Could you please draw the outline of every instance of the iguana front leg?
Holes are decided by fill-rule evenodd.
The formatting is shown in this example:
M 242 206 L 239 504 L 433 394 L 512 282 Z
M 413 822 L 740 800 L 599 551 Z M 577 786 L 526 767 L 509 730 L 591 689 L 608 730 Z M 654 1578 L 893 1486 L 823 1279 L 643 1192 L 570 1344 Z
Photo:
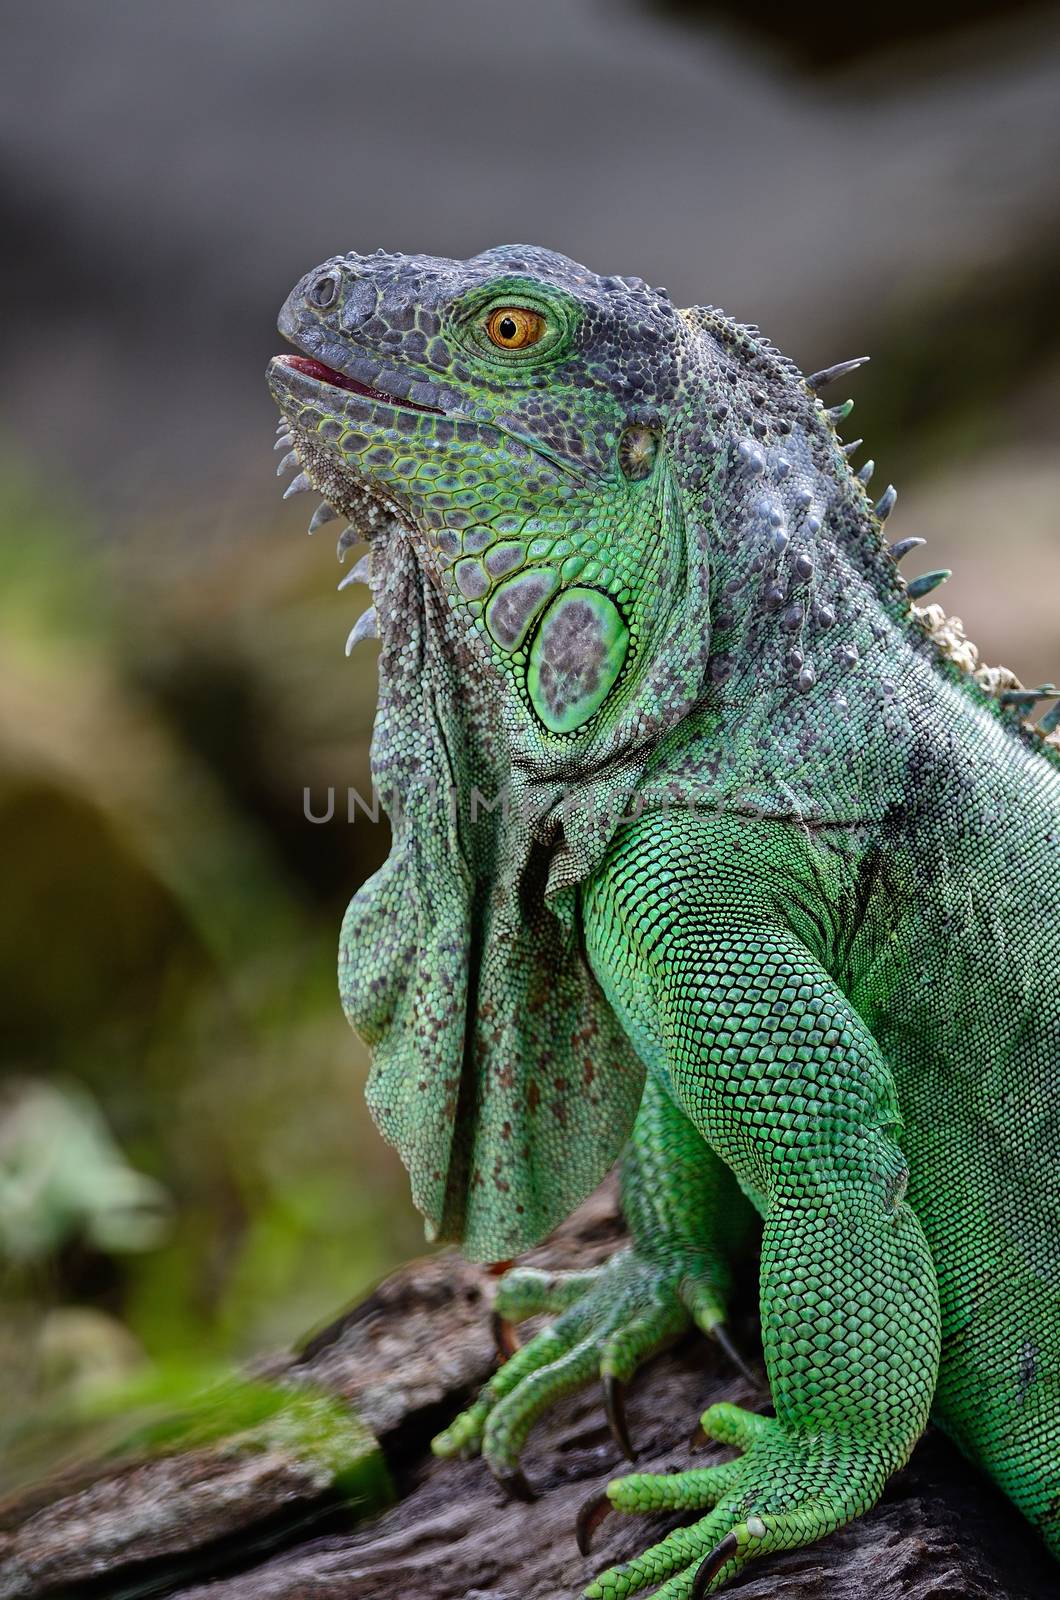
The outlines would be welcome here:
M 542 1313 L 557 1314 L 557 1320 L 519 1349 L 485 1386 L 477 1400 L 432 1442 L 437 1455 L 456 1455 L 480 1450 L 495 1475 L 515 1494 L 530 1492 L 519 1466 L 520 1452 L 534 1423 L 563 1395 L 600 1378 L 613 1433 L 626 1454 L 633 1454 L 625 1427 L 622 1388 L 642 1362 L 679 1336 L 694 1322 L 730 1348 L 723 1329 L 731 1253 L 743 1246 L 755 1216 L 732 1176 L 657 1082 L 649 1079 L 621 1169 L 622 1205 L 633 1243 L 600 1268 L 584 1272 L 552 1273 L 517 1267 L 501 1278 L 495 1302 L 495 1313 L 515 1323 Z
M 661 1479 L 640 1475 L 609 1483 L 606 1493 L 617 1510 L 710 1509 L 697 1524 L 679 1529 L 638 1559 L 605 1572 L 585 1592 L 594 1600 L 620 1600 L 647 1585 L 663 1583 L 653 1600 L 687 1600 L 715 1590 L 753 1556 L 809 1543 L 872 1506 L 890 1473 L 904 1463 L 926 1422 L 939 1362 L 939 1316 L 936 1274 L 919 1222 L 904 1199 L 908 1169 L 895 1137 L 900 1122 L 892 1077 L 870 1032 L 815 956 L 792 930 L 785 913 L 791 832 L 738 819 L 683 819 L 657 824 L 648 855 L 659 890 L 645 892 L 637 838 L 625 840 L 588 916 L 589 953 L 633 1036 L 648 1038 L 691 1122 L 761 1201 L 764 1217 L 760 1291 L 764 1348 L 776 1417 L 759 1417 L 729 1405 L 712 1407 L 703 1420 L 707 1433 L 744 1451 L 738 1460 Z

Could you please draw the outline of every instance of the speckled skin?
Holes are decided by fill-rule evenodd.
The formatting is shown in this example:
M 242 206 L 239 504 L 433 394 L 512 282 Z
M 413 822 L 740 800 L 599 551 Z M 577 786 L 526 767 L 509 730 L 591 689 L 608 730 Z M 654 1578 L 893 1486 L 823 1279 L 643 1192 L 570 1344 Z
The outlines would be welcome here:
M 285 304 L 279 326 L 305 358 L 276 358 L 269 373 L 306 486 L 351 522 L 339 548 L 370 532 L 376 619 L 354 631 L 382 638 L 373 771 L 395 826 L 391 858 L 353 900 L 342 932 L 341 989 L 348 1016 L 374 1050 L 369 1102 L 384 1133 L 401 1151 L 429 1229 L 483 1259 L 512 1257 L 568 1213 L 623 1149 L 623 1198 L 633 1244 L 603 1270 L 559 1279 L 516 1269 L 501 1281 L 498 1308 L 515 1320 L 548 1309 L 559 1319 L 514 1356 L 435 1444 L 441 1454 L 480 1448 L 495 1473 L 518 1487 L 518 1454 L 534 1421 L 558 1395 L 600 1373 L 616 1381 L 689 1324 L 720 1328 L 732 1262 L 762 1219 L 761 1321 L 775 1419 L 715 1406 L 703 1423 L 738 1459 L 667 1479 L 633 1475 L 607 1486 L 614 1507 L 704 1509 L 705 1517 L 586 1590 L 616 1600 L 654 1581 L 665 1600 L 712 1592 L 752 1557 L 811 1541 L 870 1506 L 933 1414 L 1057 1546 L 1060 1488 L 1060 1129 L 1052 1083 L 1060 1042 L 1057 882 L 1060 788 L 1057 752 L 1023 720 L 1028 705 L 993 696 L 914 606 L 880 530 L 894 491 L 872 506 L 834 431 L 841 417 L 761 335 L 708 308 L 682 311 L 638 280 L 599 277 L 553 252 L 513 246 L 458 263 L 421 257 L 340 256 L 309 273 Z M 536 320 L 527 348 L 497 348 L 488 330 L 506 306 Z

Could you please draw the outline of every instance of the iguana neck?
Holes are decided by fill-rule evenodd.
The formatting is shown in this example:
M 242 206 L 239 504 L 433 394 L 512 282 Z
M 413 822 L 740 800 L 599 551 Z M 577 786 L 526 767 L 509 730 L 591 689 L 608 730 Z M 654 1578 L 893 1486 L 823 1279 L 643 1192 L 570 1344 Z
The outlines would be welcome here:
M 867 658 L 875 669 L 901 649 L 904 603 L 891 560 L 871 523 L 861 486 L 852 478 L 840 451 L 834 474 L 820 471 L 804 442 L 792 440 L 785 448 L 748 446 L 749 441 L 738 437 L 727 440 L 714 499 L 717 529 L 711 555 L 712 681 L 720 687 L 733 678 L 774 699 L 822 693 L 831 698 L 864 681 Z
M 926 669 L 924 640 L 914 633 L 902 587 L 862 491 L 837 444 L 796 435 L 767 445 L 735 433 L 717 441 L 714 470 L 694 492 L 710 525 L 711 653 L 706 691 L 697 717 L 681 735 L 688 744 L 687 770 L 697 761 L 714 771 L 723 796 L 747 792 L 760 804 L 801 815 L 861 814 L 867 803 L 877 815 L 888 803 L 882 775 L 895 764 L 882 759 L 896 738 L 911 739 L 908 680 Z M 845 749 L 858 752 L 844 780 L 831 774 L 818 799 L 815 786 L 825 752 Z M 710 737 L 724 727 L 725 739 Z M 674 745 L 663 760 L 674 761 Z

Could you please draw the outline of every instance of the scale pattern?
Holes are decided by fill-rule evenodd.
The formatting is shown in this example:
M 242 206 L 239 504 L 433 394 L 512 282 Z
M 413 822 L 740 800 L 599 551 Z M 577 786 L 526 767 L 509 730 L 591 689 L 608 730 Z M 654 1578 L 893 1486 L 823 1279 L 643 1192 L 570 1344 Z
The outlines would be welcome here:
M 512 1492 L 528 1492 L 519 1457 L 533 1424 L 560 1395 L 599 1377 L 617 1441 L 627 1446 L 620 1388 L 650 1354 L 694 1324 L 721 1341 L 731 1273 L 760 1229 L 762 1333 L 775 1417 L 714 1406 L 702 1426 L 737 1458 L 670 1476 L 615 1478 L 581 1533 L 607 1509 L 705 1512 L 638 1559 L 598 1575 L 586 1594 L 614 1600 L 656 1583 L 664 1600 L 712 1593 L 751 1559 L 814 1540 L 870 1507 L 932 1414 L 1060 1549 L 1060 1114 L 1053 1086 L 1060 1042 L 1057 709 L 1030 725 L 1041 691 L 980 665 L 957 620 L 911 605 L 946 574 L 905 582 L 882 532 L 895 491 L 873 503 L 836 432 L 851 403 L 826 408 L 817 391 L 857 362 L 806 379 L 759 334 L 709 307 L 682 311 L 640 279 L 601 277 L 553 252 L 515 245 L 460 262 L 385 254 L 335 256 L 295 286 L 279 322 L 298 354 L 269 367 L 293 484 L 324 496 L 311 527 L 343 515 L 340 555 L 365 536 L 374 605 L 350 635 L 381 638 L 373 773 L 394 828 L 388 863 L 354 898 L 343 929 L 339 978 L 346 1013 L 374 1050 L 368 1103 L 406 1163 L 431 1236 L 457 1238 L 472 1257 L 510 1259 L 571 1210 L 619 1154 L 631 1245 L 599 1270 L 557 1277 L 516 1267 L 500 1280 L 496 1311 L 512 1322 L 553 1315 L 434 1444 L 441 1455 L 476 1450 Z

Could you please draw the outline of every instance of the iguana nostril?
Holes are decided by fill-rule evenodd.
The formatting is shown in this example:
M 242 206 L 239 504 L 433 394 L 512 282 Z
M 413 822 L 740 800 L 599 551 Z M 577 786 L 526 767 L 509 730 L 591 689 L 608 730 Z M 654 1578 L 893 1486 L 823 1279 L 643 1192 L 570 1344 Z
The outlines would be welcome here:
M 329 273 L 314 280 L 307 292 L 307 298 L 312 305 L 319 309 L 326 309 L 334 303 L 338 293 L 338 282 L 335 275 Z

